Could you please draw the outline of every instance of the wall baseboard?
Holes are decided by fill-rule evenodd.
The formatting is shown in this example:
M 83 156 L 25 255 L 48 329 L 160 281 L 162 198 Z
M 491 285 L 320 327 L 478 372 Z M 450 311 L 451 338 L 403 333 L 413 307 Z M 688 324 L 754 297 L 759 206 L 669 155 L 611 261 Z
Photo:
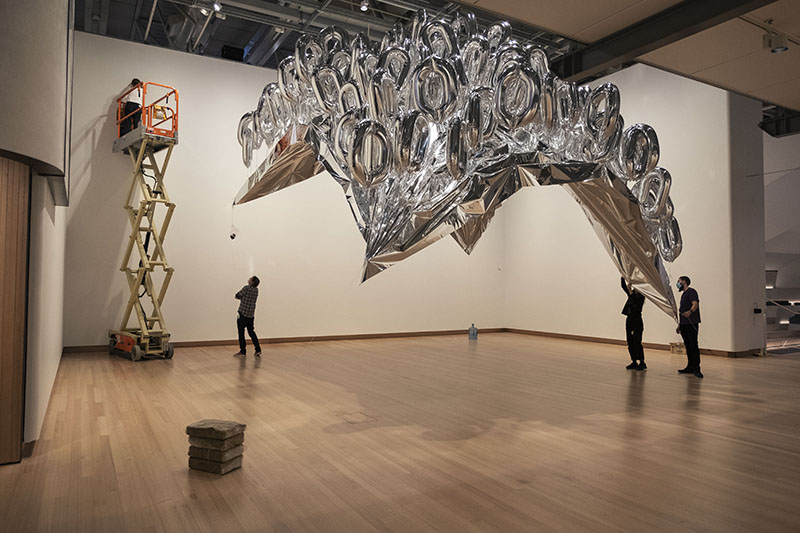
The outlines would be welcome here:
M 262 344 L 317 342 L 351 340 L 385 339 L 414 337 L 466 335 L 467 329 L 452 330 L 422 331 L 411 332 L 375 333 L 339 335 L 280 337 L 259 339 Z M 512 328 L 482 328 L 479 333 L 509 333 L 561 339 L 626 346 L 626 340 L 549 332 Z M 179 341 L 174 343 L 175 348 L 207 347 L 216 346 L 238 346 L 238 340 L 233 339 L 225 340 L 187 341 Z M 701 348 L 701 354 L 726 357 L 742 357 L 759 356 L 762 352 L 757 349 L 738 352 Z M 90 345 L 86 346 L 65 346 L 62 354 L 94 352 L 103 352 L 108 350 L 108 345 Z M 643 346 L 648 349 L 669 351 L 671 347 L 667 344 L 645 342 Z
M 33 440 L 28 442 L 23 442 L 21 450 L 21 455 L 22 459 L 30 457 L 33 453 L 34 448 L 37 441 Z

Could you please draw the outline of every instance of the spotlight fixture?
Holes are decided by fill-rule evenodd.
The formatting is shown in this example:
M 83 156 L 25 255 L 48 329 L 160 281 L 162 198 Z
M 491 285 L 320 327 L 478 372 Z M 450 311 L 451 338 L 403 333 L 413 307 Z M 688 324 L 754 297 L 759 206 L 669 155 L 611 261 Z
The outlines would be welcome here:
M 215 12 L 220 12 L 221 10 L 221 4 L 219 1 L 215 1 L 212 6 Z
M 369 8 L 369 0 L 362 0 L 360 5 L 360 9 L 362 12 L 366 12 Z
M 201 6 L 200 11 L 203 16 L 208 16 L 209 12 L 210 11 L 206 8 Z
M 769 26 L 766 33 L 763 36 L 763 49 L 770 49 L 770 53 L 781 53 L 788 50 L 788 37 L 786 34 L 776 33 L 772 27 L 772 20 L 768 20 L 767 23 Z

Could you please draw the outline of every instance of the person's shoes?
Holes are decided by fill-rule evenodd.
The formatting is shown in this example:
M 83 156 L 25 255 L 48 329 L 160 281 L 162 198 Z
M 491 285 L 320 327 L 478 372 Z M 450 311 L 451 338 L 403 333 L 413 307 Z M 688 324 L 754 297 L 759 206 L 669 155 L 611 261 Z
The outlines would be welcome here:
M 245 356 L 246 354 L 245 352 L 241 351 L 238 352 L 232 355 L 237 356 Z
M 634 370 L 638 368 L 638 366 L 637 362 L 633 361 L 628 365 L 627 364 L 626 369 L 630 370 Z
M 261 357 L 261 351 L 256 351 L 254 355 L 257 357 Z
M 636 368 L 637 371 L 642 371 L 647 369 L 647 366 L 643 360 L 642 362 L 637 365 Z
M 694 373 L 695 376 L 702 379 L 704 377 L 702 373 L 699 368 L 695 370 Z
M 683 374 L 690 374 L 694 373 L 694 371 L 691 367 L 688 367 L 678 370 L 678 373 Z

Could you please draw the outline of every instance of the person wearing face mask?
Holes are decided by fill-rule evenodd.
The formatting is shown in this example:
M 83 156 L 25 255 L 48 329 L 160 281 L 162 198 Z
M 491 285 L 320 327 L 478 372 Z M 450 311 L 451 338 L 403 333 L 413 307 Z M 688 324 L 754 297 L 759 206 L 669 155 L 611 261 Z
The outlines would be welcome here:
M 683 369 L 677 371 L 682 374 L 693 374 L 699 378 L 704 378 L 700 368 L 700 354 L 698 344 L 699 325 L 701 321 L 699 307 L 699 297 L 697 291 L 690 287 L 691 281 L 688 276 L 680 276 L 677 282 L 678 291 L 682 292 L 679 309 L 679 324 L 676 332 L 680 334 L 684 342 L 687 356 L 687 366 Z
M 629 296 L 621 313 L 626 316 L 626 339 L 631 362 L 626 368 L 629 370 L 636 370 L 641 371 L 647 368 L 644 359 L 644 355 L 642 343 L 642 338 L 644 327 L 642 317 L 642 310 L 645 300 L 644 296 L 631 286 L 630 288 L 623 276 L 621 282 L 622 289 Z

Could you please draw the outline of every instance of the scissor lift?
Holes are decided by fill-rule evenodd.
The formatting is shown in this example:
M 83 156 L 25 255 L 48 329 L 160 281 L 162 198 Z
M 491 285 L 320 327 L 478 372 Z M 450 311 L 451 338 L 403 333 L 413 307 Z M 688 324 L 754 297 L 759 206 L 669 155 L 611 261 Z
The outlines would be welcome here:
M 147 82 L 133 87 L 119 98 L 117 118 L 118 136 L 113 145 L 113 151 L 129 154 L 133 169 L 131 184 L 124 208 L 130 223 L 131 231 L 120 270 L 125 273 L 130 292 L 120 328 L 109 332 L 109 352 L 127 357 L 134 361 L 144 358 L 160 357 L 173 358 L 174 350 L 162 311 L 162 305 L 174 271 L 168 264 L 163 245 L 175 206 L 170 200 L 164 183 L 167 167 L 174 147 L 178 141 L 178 93 L 173 87 Z M 140 108 L 128 114 L 124 112 L 124 99 L 134 91 L 141 91 L 142 101 Z M 122 135 L 123 125 L 131 126 L 132 118 L 141 112 L 140 124 Z M 164 151 L 165 155 L 161 163 L 157 161 L 155 154 Z M 132 315 L 137 318 L 132 324 Z

